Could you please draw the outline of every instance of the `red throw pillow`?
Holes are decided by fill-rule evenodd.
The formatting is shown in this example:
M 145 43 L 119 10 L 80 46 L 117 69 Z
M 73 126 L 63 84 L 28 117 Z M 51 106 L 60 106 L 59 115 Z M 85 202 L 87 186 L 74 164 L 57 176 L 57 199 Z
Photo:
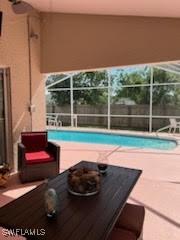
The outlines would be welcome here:
M 28 152 L 32 152 L 45 150 L 45 149 L 47 146 L 47 134 L 46 132 L 40 133 L 42 132 L 33 133 L 33 132 L 31 133 L 23 133 L 21 134 L 21 138 L 22 144 L 26 147 L 26 151 Z

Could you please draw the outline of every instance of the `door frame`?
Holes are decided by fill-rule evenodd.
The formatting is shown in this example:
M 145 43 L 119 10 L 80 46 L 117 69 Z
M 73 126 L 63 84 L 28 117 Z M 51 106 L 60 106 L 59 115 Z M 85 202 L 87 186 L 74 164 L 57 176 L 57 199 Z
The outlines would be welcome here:
M 3 84 L 4 90 L 3 88 L 4 105 L 4 109 L 5 127 L 5 144 L 6 158 L 5 163 L 8 163 L 13 170 L 14 167 L 13 151 L 13 147 L 12 122 L 12 113 L 11 94 L 11 85 L 10 83 L 11 79 L 10 72 L 10 68 L 2 68 L 0 67 L 1 74 L 3 75 Z

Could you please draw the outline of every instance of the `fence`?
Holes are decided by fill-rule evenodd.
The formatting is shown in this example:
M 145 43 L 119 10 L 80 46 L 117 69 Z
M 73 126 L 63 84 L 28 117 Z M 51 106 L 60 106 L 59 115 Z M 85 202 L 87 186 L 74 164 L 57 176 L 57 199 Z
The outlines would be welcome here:
M 111 129 L 124 129 L 145 130 L 149 131 L 149 105 L 131 105 L 111 104 Z M 107 105 L 74 105 L 74 114 L 77 114 L 78 122 L 78 126 L 85 127 L 102 127 L 107 128 L 108 121 L 107 114 Z M 152 127 L 154 131 L 169 124 L 169 116 L 177 116 L 177 119 L 180 115 L 180 106 L 162 105 L 154 105 L 152 111 L 153 115 L 152 122 Z M 63 122 L 63 126 L 69 126 L 71 123 L 71 109 L 70 105 L 57 106 L 51 105 L 47 105 L 47 113 L 58 113 L 63 115 L 59 118 Z M 93 116 L 97 114 L 99 116 Z M 163 117 L 156 117 L 161 116 Z

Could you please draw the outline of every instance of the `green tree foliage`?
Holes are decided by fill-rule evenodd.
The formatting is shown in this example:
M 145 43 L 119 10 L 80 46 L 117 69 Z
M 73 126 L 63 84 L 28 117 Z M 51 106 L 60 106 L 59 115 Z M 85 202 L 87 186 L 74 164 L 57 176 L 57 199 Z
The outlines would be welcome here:
M 75 88 L 88 87 L 107 86 L 108 79 L 107 72 L 105 71 L 97 71 L 93 72 L 88 72 L 80 73 L 78 74 L 73 77 L 73 87 Z M 74 104 L 89 104 L 93 105 L 100 104 L 106 104 L 107 102 L 107 90 L 96 89 L 84 90 L 80 90 L 82 89 L 78 90 L 74 90 L 73 93 Z M 58 105 L 61 105 L 70 104 L 70 90 L 66 91 L 56 92 L 51 92 L 51 98 L 54 103 Z M 70 79 L 68 79 L 55 85 L 53 88 L 70 88 Z M 47 80 L 48 84 L 57 81 L 61 79 L 61 75 L 52 75 Z
M 149 96 L 150 92 L 149 91 L 149 87 L 142 87 L 139 85 L 144 84 L 148 84 L 150 80 L 149 67 L 148 69 L 147 67 L 140 70 L 137 68 L 133 71 L 121 70 L 112 75 L 112 81 L 113 93 L 112 102 L 116 103 L 119 99 L 124 98 L 130 99 L 134 101 L 137 104 L 148 104 L 149 102 Z M 138 85 L 138 87 L 123 87 L 121 86 L 126 86 L 128 85 Z
M 138 70 L 138 68 L 134 71 L 130 72 L 123 70 L 119 72 L 113 77 L 116 81 L 115 85 L 115 89 L 113 95 L 113 102 L 118 102 L 119 99 L 124 98 L 128 98 L 132 100 L 137 104 L 149 104 L 150 94 L 150 86 L 128 87 L 122 88 L 123 85 L 146 84 L 150 83 L 150 67 L 146 67 L 143 69 Z M 166 104 L 175 105 L 180 105 L 180 89 L 174 85 L 162 85 L 160 86 L 153 86 L 153 104 L 166 105 Z M 154 69 L 154 74 L 153 83 L 174 83 L 180 81 L 180 76 L 176 74 L 168 72 L 155 68 Z
M 119 99 L 125 98 L 129 99 L 135 102 L 135 104 L 149 104 L 150 94 L 150 86 L 139 86 L 142 84 L 150 84 L 150 67 L 142 67 L 144 68 L 139 68 L 115 70 L 111 71 L 112 98 L 112 103 L 118 104 Z M 173 85 L 162 85 L 160 86 L 153 86 L 153 104 L 162 105 L 180 105 L 180 88 Z M 108 78 L 107 71 L 95 71 L 93 72 L 87 72 L 76 74 L 73 78 L 73 88 L 90 87 L 98 87 L 108 86 Z M 100 104 L 107 104 L 107 89 L 92 89 L 86 90 L 81 89 L 73 91 L 74 105 L 83 104 L 97 105 Z M 154 68 L 154 77 L 153 82 L 162 84 L 163 83 L 171 83 L 180 82 L 180 75 L 175 74 L 164 71 L 156 68 Z M 51 98 L 53 102 L 57 105 L 61 105 L 70 104 L 70 90 L 58 92 L 58 91 L 51 92 Z M 70 89 L 70 79 L 60 82 L 51 88 L 61 88 Z M 49 84 L 62 79 L 66 75 L 50 75 L 46 83 Z M 125 85 L 137 85 L 137 87 L 121 87 Z
M 166 105 L 174 105 L 172 106 L 180 105 L 180 89 L 178 86 L 172 85 L 162 85 L 160 86 L 154 86 L 153 89 L 153 104 Z M 173 83 L 180 82 L 180 75 L 173 73 L 168 72 L 158 69 L 154 69 L 154 83 Z

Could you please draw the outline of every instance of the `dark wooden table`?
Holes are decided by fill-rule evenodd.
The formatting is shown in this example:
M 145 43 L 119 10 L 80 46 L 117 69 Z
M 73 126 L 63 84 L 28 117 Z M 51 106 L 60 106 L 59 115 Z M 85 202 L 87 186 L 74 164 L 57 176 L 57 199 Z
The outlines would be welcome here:
M 49 181 L 49 186 L 54 188 L 57 192 L 59 201 L 59 208 L 57 217 L 53 221 L 46 218 L 44 207 L 44 193 L 46 188 L 45 184 L 42 184 L 35 189 L 31 191 L 19 198 L 0 208 L 0 226 L 1 226 L 11 229 L 40 229 L 45 229 L 45 235 L 41 236 L 41 235 L 29 238 L 32 239 L 60 240 L 103 240 L 107 239 L 128 197 L 141 174 L 141 170 L 118 167 L 109 165 L 107 174 L 102 177 L 102 184 L 100 193 L 94 196 L 88 197 L 79 197 L 70 195 L 67 191 L 67 179 L 68 171 L 66 171 Z M 93 169 L 97 169 L 97 164 L 83 161 L 76 166 L 80 167 L 84 166 Z

